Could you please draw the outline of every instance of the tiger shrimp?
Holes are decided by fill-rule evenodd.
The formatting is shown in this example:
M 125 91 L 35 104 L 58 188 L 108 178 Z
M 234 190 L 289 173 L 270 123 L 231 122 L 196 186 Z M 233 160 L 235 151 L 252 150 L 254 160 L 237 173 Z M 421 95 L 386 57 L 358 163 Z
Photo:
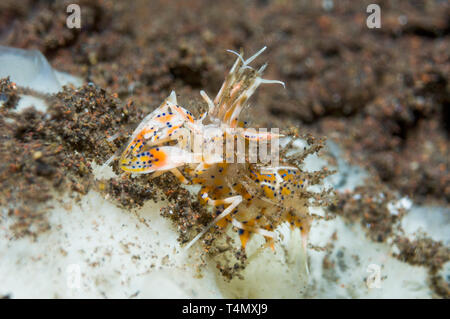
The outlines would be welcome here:
M 245 151 L 249 152 L 252 142 L 270 143 L 272 151 L 276 150 L 281 134 L 250 129 L 239 118 L 249 99 L 261 84 L 272 83 L 285 84 L 280 81 L 263 79 L 262 75 L 267 65 L 255 69 L 249 65 L 266 49 L 266 46 L 245 61 L 243 54 L 227 50 L 238 56 L 214 100 L 210 99 L 206 92 L 200 91 L 202 97 L 208 106 L 209 110 L 196 119 L 192 113 L 178 104 L 174 90 L 158 108 L 144 118 L 133 133 L 119 161 L 120 168 L 124 171 L 136 174 L 146 174 L 153 173 L 153 177 L 169 172 L 175 175 L 181 183 L 200 185 L 198 196 L 201 203 L 212 207 L 213 220 L 187 244 L 186 248 L 190 247 L 213 226 L 225 227 L 230 224 L 237 229 L 241 243 L 244 248 L 252 235 L 257 234 L 264 236 L 267 246 L 273 247 L 276 236 L 275 228 L 286 221 L 294 228 L 300 229 L 304 250 L 311 222 L 308 210 L 307 200 L 300 194 L 304 191 L 307 182 L 299 168 L 284 161 L 282 152 L 276 154 L 276 165 L 249 161 L 247 155 L 243 161 L 236 160 L 236 153 L 227 153 L 225 157 L 221 151 L 215 153 L 213 145 L 225 146 L 225 141 L 242 139 Z M 200 145 L 200 149 L 210 149 L 199 153 L 195 145 Z

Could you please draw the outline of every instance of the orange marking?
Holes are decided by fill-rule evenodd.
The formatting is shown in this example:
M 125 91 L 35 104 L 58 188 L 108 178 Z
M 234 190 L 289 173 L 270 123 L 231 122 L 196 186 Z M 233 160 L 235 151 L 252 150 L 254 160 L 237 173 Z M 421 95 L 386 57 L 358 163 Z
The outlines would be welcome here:
M 192 116 L 187 113 L 182 109 L 179 107 L 174 109 L 176 110 L 176 111 L 184 117 L 182 118 L 188 119 L 192 124 L 194 121 L 194 120 Z
M 283 187 L 281 193 L 283 196 L 286 196 L 291 194 L 291 192 L 288 188 L 287 190 L 287 187 Z
M 166 114 L 168 115 L 157 117 L 155 117 L 155 121 L 156 120 L 162 123 L 170 122 L 173 117 L 174 117 L 173 114 Z
M 242 247 L 245 249 L 247 243 L 250 237 L 250 232 L 245 230 L 244 230 L 242 234 L 240 236 L 239 234 L 240 238 Z
M 153 166 L 157 168 L 165 165 L 166 161 L 167 155 L 164 151 L 158 150 L 155 148 L 154 148 L 150 150 L 150 152 L 153 156 L 153 163 L 152 161 Z
M 180 126 L 175 126 L 170 129 L 167 131 L 167 135 L 172 134 L 176 129 L 180 128 L 181 124 Z
M 222 228 L 226 227 L 228 225 L 229 221 L 225 218 L 224 218 L 220 220 L 215 224 L 218 226 Z

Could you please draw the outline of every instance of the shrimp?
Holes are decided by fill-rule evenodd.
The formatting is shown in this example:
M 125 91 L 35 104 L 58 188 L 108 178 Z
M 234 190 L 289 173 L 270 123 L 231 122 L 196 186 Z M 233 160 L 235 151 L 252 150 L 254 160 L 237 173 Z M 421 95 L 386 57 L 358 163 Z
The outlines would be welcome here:
M 264 236 L 267 245 L 274 249 L 275 229 L 282 223 L 287 222 L 294 228 L 299 228 L 303 238 L 304 250 L 311 223 L 306 197 L 302 196 L 307 184 L 305 176 L 299 168 L 285 161 L 283 152 L 278 152 L 280 134 L 248 128 L 239 118 L 242 110 L 248 106 L 248 101 L 260 84 L 273 83 L 284 85 L 281 81 L 262 79 L 266 64 L 256 70 L 249 65 L 267 48 L 264 47 L 245 61 L 242 53 L 227 50 L 238 57 L 213 101 L 205 92 L 200 90 L 200 94 L 210 109 L 196 119 L 191 112 L 179 105 L 174 90 L 158 108 L 144 118 L 133 133 L 119 161 L 122 171 L 138 174 L 151 174 L 155 177 L 170 171 L 182 183 L 202 186 L 197 194 L 201 203 L 212 207 L 213 221 L 194 237 L 185 248 L 189 248 L 213 226 L 225 227 L 231 223 L 239 233 L 241 243 L 244 248 L 253 234 Z M 251 147 L 257 142 L 260 148 L 270 143 L 271 154 L 275 154 L 274 160 L 270 165 L 259 160 L 248 160 L 256 149 Z M 228 146 L 236 141 L 241 143 L 244 152 L 229 151 Z

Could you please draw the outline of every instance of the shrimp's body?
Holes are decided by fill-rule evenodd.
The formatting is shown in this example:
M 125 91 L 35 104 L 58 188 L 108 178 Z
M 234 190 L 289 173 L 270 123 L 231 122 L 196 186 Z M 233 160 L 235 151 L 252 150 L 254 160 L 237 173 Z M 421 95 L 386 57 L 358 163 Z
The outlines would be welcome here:
M 276 234 L 273 230 L 283 222 L 289 222 L 291 226 L 300 228 L 305 245 L 310 226 L 310 220 L 305 197 L 301 196 L 306 182 L 299 168 L 290 164 L 284 163 L 283 158 L 278 158 L 279 165 L 272 167 L 261 163 L 237 162 L 213 152 L 203 152 L 195 163 L 191 160 L 196 153 L 192 146 L 193 138 L 200 136 L 202 146 L 207 147 L 218 141 L 223 144 L 230 136 L 230 131 L 242 127 L 238 132 L 239 138 L 244 139 L 247 151 L 249 141 L 278 141 L 279 135 L 270 133 L 257 133 L 244 127 L 238 118 L 247 101 L 261 83 L 283 83 L 279 81 L 266 80 L 261 77 L 266 65 L 256 71 L 248 65 L 265 49 L 265 47 L 245 61 L 241 54 L 231 51 L 238 56 L 219 92 L 213 101 L 202 90 L 200 93 L 209 106 L 209 111 L 202 115 L 200 119 L 195 119 L 190 112 L 177 104 L 175 91 L 154 111 L 146 117 L 133 133 L 130 141 L 120 159 L 120 166 L 123 171 L 139 174 L 152 173 L 157 176 L 168 171 L 172 172 L 182 183 L 202 185 L 198 195 L 201 203 L 213 206 L 214 220 L 188 244 L 188 248 L 214 225 L 225 227 L 230 223 L 238 229 L 243 248 L 253 233 L 263 235 L 271 247 Z

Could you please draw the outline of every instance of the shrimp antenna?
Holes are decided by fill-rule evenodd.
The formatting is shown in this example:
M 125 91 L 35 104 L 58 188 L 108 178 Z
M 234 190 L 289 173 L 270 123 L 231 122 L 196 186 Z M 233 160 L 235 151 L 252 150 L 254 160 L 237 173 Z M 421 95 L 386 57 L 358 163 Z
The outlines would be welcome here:
M 261 53 L 265 51 L 267 47 L 265 46 L 261 49 L 255 54 L 243 62 L 244 66 L 247 65 L 257 58 Z

